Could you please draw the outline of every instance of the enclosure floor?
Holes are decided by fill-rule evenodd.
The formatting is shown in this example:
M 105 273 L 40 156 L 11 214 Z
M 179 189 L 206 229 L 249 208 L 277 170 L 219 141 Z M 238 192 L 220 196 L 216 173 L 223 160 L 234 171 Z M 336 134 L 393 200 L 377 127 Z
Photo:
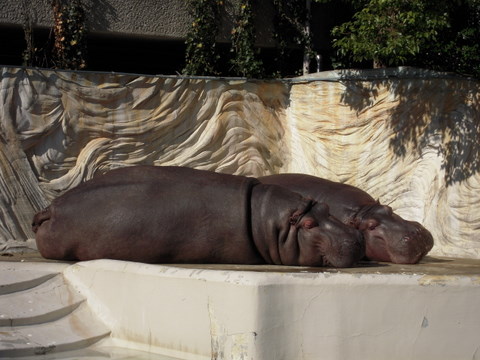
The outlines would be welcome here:
M 318 268 L 287 266 L 269 265 L 241 265 L 209 264 L 167 264 L 171 266 L 190 269 L 198 268 L 199 269 L 241 271 L 272 272 L 305 273 L 327 272 L 332 273 L 386 274 L 425 275 L 480 276 L 480 259 L 470 259 L 426 256 L 419 264 L 409 265 L 362 261 L 356 267 L 348 268 Z M 65 262 L 45 259 L 38 252 L 28 252 L 30 253 L 2 255 L 0 257 L 0 261 L 21 262 L 37 262 L 74 264 L 76 262 Z
M 415 265 L 403 265 L 362 261 L 357 267 L 341 269 L 262 265 L 178 264 L 156 265 L 122 261 L 100 260 L 74 263 L 46 260 L 37 253 L 0 255 L 0 358 L 32 356 L 49 352 L 58 359 L 69 359 L 81 354 L 86 360 L 102 358 L 105 351 L 115 360 L 128 358 L 202 360 L 213 359 L 215 354 L 223 354 L 223 358 L 249 358 L 260 360 L 275 358 L 292 360 L 324 358 L 333 360 L 418 358 L 423 360 L 463 358 L 480 359 L 480 345 L 477 334 L 480 329 L 480 260 L 430 257 Z M 101 342 L 118 350 L 115 354 L 98 347 Z M 143 353 L 128 354 L 122 349 L 128 349 Z

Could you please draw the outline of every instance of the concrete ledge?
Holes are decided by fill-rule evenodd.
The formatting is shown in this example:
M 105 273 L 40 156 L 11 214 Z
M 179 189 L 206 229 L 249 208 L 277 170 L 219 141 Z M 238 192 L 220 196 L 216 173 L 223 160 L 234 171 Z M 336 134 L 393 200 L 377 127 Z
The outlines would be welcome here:
M 106 260 L 78 263 L 67 268 L 63 273 L 69 282 L 86 296 L 92 309 L 112 331 L 111 344 L 186 359 L 343 359 L 461 359 L 480 359 L 479 341 L 480 325 L 480 262 L 474 260 L 430 259 L 425 264 L 413 266 L 365 266 L 344 271 L 273 266 L 164 266 Z

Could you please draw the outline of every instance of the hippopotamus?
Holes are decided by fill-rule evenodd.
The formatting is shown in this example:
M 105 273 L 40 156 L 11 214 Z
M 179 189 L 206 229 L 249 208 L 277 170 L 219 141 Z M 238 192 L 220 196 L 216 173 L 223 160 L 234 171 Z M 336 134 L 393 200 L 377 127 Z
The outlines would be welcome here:
M 32 227 L 40 254 L 45 258 L 64 260 L 90 260 L 104 258 L 151 263 L 212 263 L 235 264 L 276 264 L 281 265 L 351 267 L 365 255 L 365 245 L 360 232 L 345 225 L 330 215 L 328 206 L 306 198 L 280 186 L 263 184 L 254 178 L 219 173 L 182 167 L 135 166 L 116 169 L 87 181 L 59 196 L 45 209 L 34 216 Z
M 418 222 L 406 220 L 393 212 L 391 207 L 381 204 L 364 191 L 353 186 L 305 174 L 278 174 L 258 178 L 262 183 L 279 185 L 319 202 L 324 202 L 328 204 L 332 215 L 344 223 L 361 231 L 364 237 L 366 246 L 366 259 L 377 261 L 405 264 L 416 264 L 433 248 L 433 238 L 430 232 Z

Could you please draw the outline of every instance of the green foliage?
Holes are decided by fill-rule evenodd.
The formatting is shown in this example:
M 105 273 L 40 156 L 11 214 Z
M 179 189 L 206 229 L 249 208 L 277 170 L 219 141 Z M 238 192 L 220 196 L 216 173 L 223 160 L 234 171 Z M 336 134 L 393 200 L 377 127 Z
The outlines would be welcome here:
M 216 51 L 215 43 L 218 31 L 219 13 L 220 6 L 223 6 L 223 1 L 205 0 L 186 0 L 189 13 L 193 19 L 191 27 L 186 38 L 186 64 L 183 73 L 189 75 L 218 75 L 217 63 L 219 56 Z
M 354 6 L 357 10 L 352 20 L 333 29 L 334 41 L 338 58 L 337 67 L 349 67 L 364 61 L 372 61 L 378 66 L 413 65 L 443 71 L 451 71 L 480 77 L 480 0 L 341 0 Z M 326 2 L 333 0 L 316 0 Z
M 23 27 L 26 45 L 26 49 L 23 51 L 22 56 L 23 62 L 23 66 L 37 66 L 36 61 L 38 49 L 35 47 L 33 31 L 31 18 L 27 12 L 24 12 L 24 20 Z
M 261 77 L 263 73 L 263 66 L 262 61 L 258 59 L 258 52 L 255 48 L 255 32 L 251 0 L 241 0 L 239 3 L 239 13 L 236 20 L 236 24 L 232 30 L 232 43 L 231 52 L 233 57 L 230 61 L 234 75 L 252 78 Z
M 402 65 L 415 58 L 427 44 L 437 41 L 441 32 L 449 26 L 449 19 L 447 11 L 447 0 L 369 0 L 361 10 L 354 15 L 352 21 L 343 24 L 333 29 L 334 45 L 338 50 L 339 56 L 358 62 L 372 60 L 376 66 L 395 66 Z
M 454 71 L 461 74 L 470 75 L 480 78 L 480 0 L 465 0 L 452 3 L 449 10 L 451 25 L 442 35 L 440 41 L 428 44 L 425 48 L 423 53 L 417 57 L 415 65 L 446 71 Z
M 272 35 L 276 43 L 277 53 L 275 60 L 277 67 L 277 71 L 280 76 L 285 74 L 286 62 L 291 55 L 294 48 L 302 48 L 310 57 L 314 56 L 312 48 L 312 40 L 310 34 L 306 32 L 305 26 L 308 15 L 304 0 L 273 0 L 273 4 L 275 8 L 274 25 L 274 32 Z M 298 71 L 301 72 L 301 65 L 300 62 Z
M 35 40 L 33 24 L 34 22 L 32 15 L 32 10 L 28 1 L 29 0 L 21 0 L 21 11 L 23 26 L 24 35 L 26 47 L 22 54 L 23 66 L 27 66 L 32 67 L 36 66 L 47 67 L 48 65 L 48 60 L 46 54 L 46 50 L 42 47 L 38 47 Z
M 183 73 L 189 75 L 220 75 L 219 66 L 218 61 L 220 57 L 217 52 L 215 45 L 219 24 L 219 15 L 221 6 L 223 6 L 223 1 L 201 0 L 186 0 L 189 12 L 193 19 L 192 26 L 187 36 L 186 45 L 186 63 Z M 262 63 L 258 58 L 258 51 L 255 50 L 255 33 L 251 2 L 248 0 L 241 0 L 239 3 L 238 15 L 234 26 L 231 32 L 232 36 L 232 45 L 230 53 L 233 57 L 229 60 L 232 74 L 236 76 L 253 77 L 261 77 L 263 72 Z
M 451 57 L 450 55 L 449 57 L 453 66 L 452 70 L 463 74 L 476 76 L 476 77 L 480 78 L 480 27 L 478 24 L 476 27 L 462 29 L 457 35 L 456 39 L 448 44 L 447 43 L 446 51 L 450 50 Z
M 59 68 L 77 70 L 86 68 L 86 39 L 85 10 L 80 0 L 52 0 L 52 6 L 54 18 L 54 32 L 55 40 L 53 50 L 53 62 L 55 68 Z

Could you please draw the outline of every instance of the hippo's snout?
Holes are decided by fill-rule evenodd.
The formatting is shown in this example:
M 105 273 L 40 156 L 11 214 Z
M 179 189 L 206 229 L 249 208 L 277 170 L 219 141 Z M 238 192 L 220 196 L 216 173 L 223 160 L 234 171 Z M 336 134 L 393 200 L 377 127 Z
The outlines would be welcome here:
M 392 260 L 394 263 L 413 264 L 417 263 L 433 248 L 433 238 L 430 232 L 418 223 L 414 223 L 414 229 L 403 235 L 398 242 L 396 247 L 390 249 Z
M 421 248 L 425 251 L 425 255 L 429 251 L 430 251 L 433 246 L 433 238 L 430 232 L 421 225 L 419 223 L 415 223 L 415 227 L 413 231 L 411 231 L 404 236 L 403 235 L 402 241 L 406 243 L 414 243 L 417 247 Z

